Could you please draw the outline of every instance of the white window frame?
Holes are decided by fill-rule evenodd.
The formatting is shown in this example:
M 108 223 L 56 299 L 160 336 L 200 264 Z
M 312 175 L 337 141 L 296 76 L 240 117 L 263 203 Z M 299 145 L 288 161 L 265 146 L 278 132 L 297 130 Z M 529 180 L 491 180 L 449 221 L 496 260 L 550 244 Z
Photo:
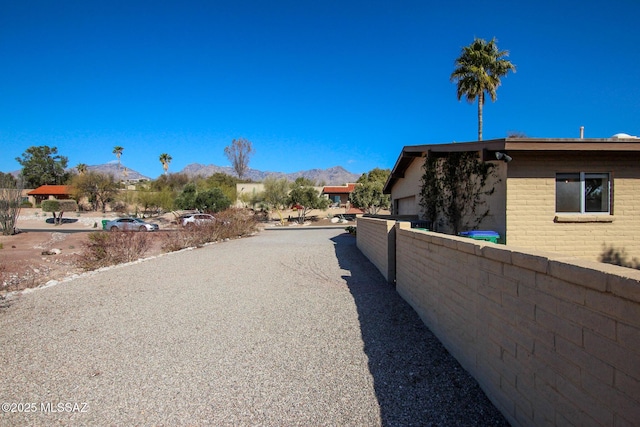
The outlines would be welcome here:
M 580 212 L 555 212 L 559 215 L 610 215 L 612 206 L 612 180 L 611 178 L 612 174 L 607 172 L 579 172 L 580 180 Z M 585 188 L 585 180 L 591 178 L 606 178 L 608 187 L 607 190 L 607 211 L 586 211 Z M 578 174 L 578 172 L 556 172 L 556 183 L 559 175 Z M 557 199 L 558 195 L 556 192 L 556 208 L 558 200 Z

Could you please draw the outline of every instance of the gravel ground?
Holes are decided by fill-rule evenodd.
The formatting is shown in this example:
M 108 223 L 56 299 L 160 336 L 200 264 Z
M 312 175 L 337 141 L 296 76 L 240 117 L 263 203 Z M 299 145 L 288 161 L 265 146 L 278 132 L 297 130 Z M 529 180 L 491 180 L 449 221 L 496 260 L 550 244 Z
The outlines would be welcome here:
M 24 294 L 0 310 L 0 402 L 13 403 L 16 413 L 0 411 L 0 425 L 235 425 L 303 426 L 506 425 L 506 421 L 487 399 L 478 386 L 425 327 L 415 313 L 355 247 L 355 239 L 339 229 L 308 229 L 304 230 L 270 230 L 253 237 L 170 254 L 146 261 L 96 272 L 59 285 Z

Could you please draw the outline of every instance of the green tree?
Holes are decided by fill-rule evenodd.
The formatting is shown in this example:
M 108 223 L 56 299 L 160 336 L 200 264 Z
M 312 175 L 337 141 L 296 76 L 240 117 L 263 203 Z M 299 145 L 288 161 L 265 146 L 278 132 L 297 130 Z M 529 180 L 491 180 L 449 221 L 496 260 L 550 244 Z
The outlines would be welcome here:
M 181 209 L 195 209 L 196 202 L 195 201 L 197 190 L 195 184 L 191 182 L 185 185 L 180 195 L 176 198 L 175 203 L 176 208 Z
M 213 188 L 197 192 L 195 200 L 195 208 L 202 212 L 215 213 L 227 209 L 231 205 L 231 201 L 226 196 L 220 188 Z
M 165 188 L 159 191 L 154 191 L 144 188 L 137 191 L 137 203 L 145 213 L 153 212 L 158 213 L 161 211 L 171 211 L 174 206 L 175 196 L 173 192 L 167 188 Z
M 107 204 L 114 200 L 119 191 L 119 186 L 112 175 L 107 175 L 94 171 L 90 171 L 83 175 L 77 175 L 72 179 L 71 184 L 74 189 L 74 196 L 78 201 L 85 196 L 91 205 L 93 210 L 97 210 L 101 208 L 105 213 Z
M 306 221 L 306 216 L 311 209 L 326 209 L 330 203 L 329 199 L 321 196 L 319 191 L 315 189 L 313 185 L 308 185 L 310 181 L 304 178 L 298 178 L 293 184 L 289 196 L 289 203 L 297 208 L 298 214 L 298 220 L 301 225 Z
M 120 163 L 120 159 L 123 152 L 124 148 L 120 146 L 115 146 L 112 152 L 112 153 L 116 155 L 119 165 Z
M 116 155 L 118 161 L 118 165 L 119 171 L 121 168 L 121 161 L 120 161 L 124 148 L 120 146 L 115 146 L 112 152 L 112 153 Z
M 227 198 L 231 200 L 237 200 L 237 195 L 236 184 L 240 182 L 238 178 L 221 172 L 217 172 L 205 179 L 205 187 L 209 189 L 216 188 L 221 189 Z
M 0 188 L 10 188 L 14 188 L 16 185 L 18 181 L 12 174 L 8 173 L 0 172 Z
M 180 191 L 189 183 L 190 179 L 188 175 L 183 173 L 171 173 L 167 174 L 160 175 L 156 180 L 153 180 L 150 184 L 151 189 L 155 191 L 161 191 L 165 189 L 172 191 Z
M 243 179 L 244 176 L 248 168 L 248 165 L 250 158 L 254 153 L 253 146 L 251 142 L 243 138 L 234 139 L 231 144 L 224 149 L 225 156 L 228 158 L 237 174 L 239 179 Z
M 44 212 L 51 212 L 53 215 L 54 225 L 58 225 L 62 224 L 62 219 L 64 212 L 75 211 L 78 209 L 77 202 L 74 200 L 61 200 L 53 199 L 51 200 L 45 200 L 41 203 L 41 207 Z M 58 216 L 55 212 L 59 212 Z
M 80 163 L 76 165 L 76 169 L 77 171 L 80 175 L 84 175 L 88 170 L 88 166 L 87 165 L 83 163 Z
M 167 174 L 170 162 L 171 162 L 172 158 L 169 154 L 165 153 L 162 153 L 159 157 L 159 159 L 162 164 L 165 176 Z
M 51 184 L 63 184 L 70 178 L 70 174 L 64 171 L 68 162 L 68 157 L 58 155 L 57 147 L 41 146 L 31 146 L 21 156 L 15 159 L 22 165 L 22 175 L 28 188 L 36 188 L 42 185 Z
M 478 98 L 478 140 L 482 140 L 483 118 L 483 109 L 486 92 L 494 103 L 497 98 L 496 92 L 501 83 L 501 77 L 506 76 L 509 71 L 515 72 L 516 66 L 503 57 L 509 56 L 509 51 L 500 51 L 497 46 L 495 37 L 487 43 L 484 39 L 475 38 L 473 42 L 468 46 L 463 47 L 460 55 L 455 62 L 456 67 L 450 77 L 451 82 L 457 82 L 457 97 L 459 101 L 464 95 L 469 103 L 473 103 Z
M 267 177 L 263 182 L 264 187 L 263 198 L 265 203 L 271 208 L 276 210 L 280 218 L 281 224 L 284 224 L 284 218 L 282 213 L 282 209 L 285 208 L 288 202 L 288 196 L 290 188 L 290 182 L 285 178 L 279 178 L 273 177 Z
M 358 180 L 359 184 L 350 195 L 350 200 L 353 206 L 363 210 L 367 213 L 372 214 L 376 214 L 382 209 L 388 209 L 390 206 L 390 199 L 389 195 L 383 194 L 383 188 L 390 174 L 390 169 L 384 169 L 376 168 L 361 176 Z

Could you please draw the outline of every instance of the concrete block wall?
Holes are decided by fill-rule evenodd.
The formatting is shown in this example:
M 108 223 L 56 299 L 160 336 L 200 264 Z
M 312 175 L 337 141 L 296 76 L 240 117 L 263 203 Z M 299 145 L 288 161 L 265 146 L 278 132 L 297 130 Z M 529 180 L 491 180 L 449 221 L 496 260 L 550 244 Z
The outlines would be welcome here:
M 362 217 L 357 219 L 357 246 L 362 253 L 372 262 L 383 275 L 388 282 L 394 282 L 395 278 L 395 220 L 388 220 Z
M 640 187 L 640 174 L 639 170 L 640 154 L 636 153 L 611 154 L 595 153 L 568 153 L 564 156 L 541 153 L 527 155 L 520 153 L 517 160 L 509 163 L 507 183 L 506 230 L 507 244 L 540 250 L 557 252 L 598 262 L 601 256 L 611 249 L 622 255 L 626 255 L 627 261 L 640 260 L 640 199 L 637 195 Z M 555 176 L 561 172 L 606 172 L 611 174 L 611 214 L 556 214 L 555 209 Z
M 476 379 L 489 397 L 514 426 L 563 425 L 630 426 L 640 421 L 640 271 L 573 258 L 412 229 L 400 222 L 396 227 L 396 272 L 397 290 L 449 350 Z M 385 239 L 368 233 L 387 234 L 385 227 L 358 223 L 358 241 L 367 242 L 367 253 L 380 257 L 383 251 L 369 247 Z

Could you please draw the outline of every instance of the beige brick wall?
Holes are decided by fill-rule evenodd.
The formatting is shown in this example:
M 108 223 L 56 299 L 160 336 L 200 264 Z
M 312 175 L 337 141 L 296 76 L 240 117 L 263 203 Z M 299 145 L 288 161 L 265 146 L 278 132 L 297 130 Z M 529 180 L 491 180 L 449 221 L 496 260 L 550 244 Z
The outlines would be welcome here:
M 599 260 L 605 250 L 612 248 L 619 253 L 626 254 L 628 260 L 635 258 L 640 259 L 640 155 L 632 153 L 623 153 L 616 156 L 597 153 L 575 153 L 564 156 L 535 153 L 521 153 L 509 164 L 507 186 L 507 213 L 506 234 L 507 244 L 540 250 L 551 251 L 592 260 Z M 595 222 L 555 222 L 555 175 L 562 172 L 606 172 L 611 173 L 613 184 L 612 215 L 589 215 Z
M 371 218 L 358 218 L 356 223 L 357 227 L 357 246 L 362 253 L 373 263 L 389 283 L 395 281 L 395 230 L 394 226 L 396 221 Z
M 640 271 L 568 257 L 564 257 L 439 234 L 408 229 L 408 224 L 398 224 L 396 232 L 396 266 L 397 290 L 412 306 L 448 349 L 478 381 L 489 397 L 513 425 L 531 426 L 546 425 L 579 425 L 632 426 L 640 420 Z M 363 236 L 358 225 L 358 238 L 373 243 L 375 238 Z

